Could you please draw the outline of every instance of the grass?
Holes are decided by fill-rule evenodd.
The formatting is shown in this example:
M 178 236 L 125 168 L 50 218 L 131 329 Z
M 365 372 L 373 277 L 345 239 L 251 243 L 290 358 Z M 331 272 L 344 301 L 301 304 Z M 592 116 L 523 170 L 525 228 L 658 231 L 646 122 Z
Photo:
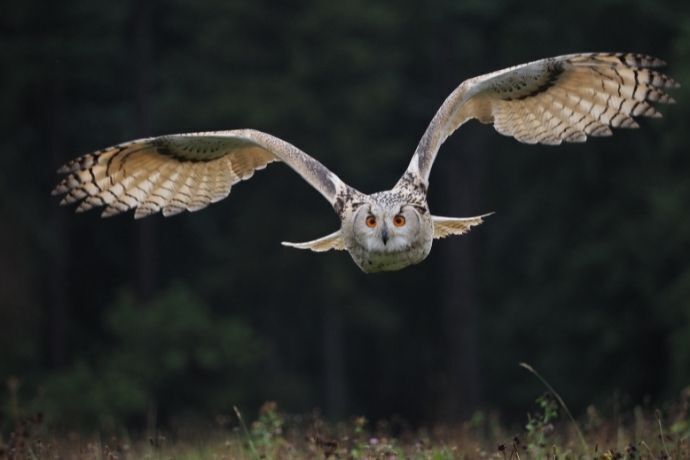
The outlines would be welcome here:
M 132 439 L 126 436 L 86 436 L 74 433 L 62 435 L 51 434 L 37 417 L 22 421 L 0 446 L 0 458 L 52 459 L 65 458 L 104 460 L 127 459 L 310 459 L 331 458 L 354 459 L 540 459 L 690 459 L 687 407 L 676 407 L 664 416 L 658 410 L 647 413 L 638 408 L 626 417 L 626 423 L 603 420 L 592 407 L 581 429 L 572 421 L 559 415 L 560 404 L 549 391 L 537 400 L 537 410 L 529 416 L 527 425 L 515 432 L 499 425 L 490 417 L 453 426 L 439 426 L 433 429 L 401 433 L 393 437 L 385 423 L 373 428 L 362 416 L 343 423 L 328 423 L 315 416 L 300 417 L 281 414 L 273 402 L 263 406 L 257 419 L 247 425 L 240 411 L 218 422 L 213 430 L 191 432 L 187 430 Z
M 437 426 L 430 429 L 395 432 L 388 423 L 382 422 L 373 425 L 362 416 L 340 423 L 328 423 L 317 415 L 303 416 L 289 416 L 280 412 L 276 404 L 271 402 L 263 404 L 255 421 L 248 422 L 237 407 L 232 414 L 217 417 L 210 429 L 203 429 L 200 422 L 191 429 L 180 429 L 138 437 L 122 436 L 85 435 L 77 433 L 58 434 L 45 425 L 42 416 L 38 415 L 20 420 L 8 436 L 0 437 L 0 459 L 83 459 L 106 460 L 133 459 L 236 459 L 240 460 L 273 459 L 487 459 L 510 460 L 535 459 L 588 459 L 597 460 L 634 459 L 690 459 L 690 386 L 681 396 L 681 400 L 662 411 L 636 407 L 630 413 L 607 418 L 591 405 L 582 420 L 576 420 L 561 397 L 541 375 L 528 365 L 520 364 L 544 384 L 547 391 L 536 400 L 536 410 L 529 414 L 525 426 L 507 428 L 498 422 L 498 418 L 479 413 L 469 421 L 452 426 Z

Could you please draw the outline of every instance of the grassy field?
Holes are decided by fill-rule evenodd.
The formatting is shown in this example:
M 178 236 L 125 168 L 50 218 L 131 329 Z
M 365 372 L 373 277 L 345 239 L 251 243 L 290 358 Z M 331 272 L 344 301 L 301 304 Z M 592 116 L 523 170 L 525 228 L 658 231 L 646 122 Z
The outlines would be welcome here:
M 638 407 L 627 413 L 604 417 L 592 406 L 581 420 L 572 420 L 556 394 L 549 391 L 537 399 L 534 411 L 528 415 L 523 425 L 510 428 L 500 425 L 497 417 L 478 414 L 471 421 L 454 426 L 437 426 L 431 429 L 401 430 L 386 422 L 371 423 L 361 416 L 342 423 L 327 423 L 317 415 L 293 416 L 282 414 L 274 403 L 265 403 L 255 421 L 247 421 L 236 408 L 234 414 L 219 416 L 203 430 L 198 422 L 194 427 L 136 437 L 117 435 L 87 435 L 74 433 L 56 434 L 46 427 L 41 416 L 37 415 L 19 421 L 13 431 L 0 441 L 0 458 L 17 459 L 256 459 L 307 459 L 330 458 L 357 459 L 689 459 L 690 414 L 688 410 L 689 388 L 679 401 L 663 411 Z
M 602 413 L 592 404 L 577 421 L 557 391 L 530 365 L 521 365 L 542 382 L 547 391 L 535 400 L 534 410 L 527 414 L 524 423 L 509 427 L 501 423 L 498 415 L 478 412 L 467 422 L 454 425 L 439 425 L 426 429 L 412 429 L 400 422 L 380 421 L 373 423 L 361 416 L 339 423 L 327 422 L 316 412 L 309 415 L 290 415 L 282 413 L 275 402 L 263 403 L 255 420 L 249 422 L 236 406 L 231 414 L 218 415 L 211 421 L 177 422 L 174 429 L 149 428 L 144 435 L 131 435 L 123 428 L 116 434 L 72 432 L 50 427 L 41 413 L 28 416 L 15 416 L 9 434 L 0 433 L 0 459 L 240 459 L 431 459 L 435 460 L 460 459 L 690 459 L 690 386 L 685 389 L 678 400 L 659 409 L 648 406 L 637 406 L 626 412 L 615 409 L 613 414 Z

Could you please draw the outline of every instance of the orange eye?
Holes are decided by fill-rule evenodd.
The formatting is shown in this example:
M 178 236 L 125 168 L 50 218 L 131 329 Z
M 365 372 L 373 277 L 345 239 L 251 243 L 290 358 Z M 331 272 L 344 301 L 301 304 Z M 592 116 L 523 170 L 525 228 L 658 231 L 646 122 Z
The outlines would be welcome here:
M 402 215 L 396 215 L 393 219 L 393 224 L 397 227 L 401 227 L 405 225 L 406 221 L 405 217 Z
M 376 219 L 375 217 L 370 215 L 370 216 L 367 217 L 365 222 L 368 227 L 373 228 L 376 226 Z

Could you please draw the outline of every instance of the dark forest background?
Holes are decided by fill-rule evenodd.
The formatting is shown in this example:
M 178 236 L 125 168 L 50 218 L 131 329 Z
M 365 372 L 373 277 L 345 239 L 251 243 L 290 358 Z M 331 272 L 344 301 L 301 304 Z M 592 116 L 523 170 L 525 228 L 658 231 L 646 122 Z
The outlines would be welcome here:
M 675 398 L 690 381 L 690 41 L 690 4 L 685 0 L 594 1 L 496 0 L 364 1 L 175 0 L 38 2 L 3 2 L 0 23 L 0 308 L 0 415 L 4 421 L 38 409 L 59 426 L 141 426 L 152 419 L 165 423 L 231 413 L 233 404 L 250 413 L 269 399 L 293 414 L 320 408 L 327 417 L 398 417 L 413 424 L 466 420 L 474 414 L 495 411 L 508 420 L 522 416 L 543 387 L 516 363 L 528 361 L 551 381 L 577 414 L 588 405 L 655 404 Z M 252 127 L 277 135 L 311 153 L 357 189 L 368 192 L 389 188 L 403 171 L 425 127 L 444 98 L 465 78 L 538 58 L 580 51 L 633 51 L 656 55 L 670 62 L 667 71 L 683 85 L 662 120 L 642 120 L 640 130 L 615 132 L 613 137 L 557 147 L 524 146 L 472 121 L 444 145 L 431 177 L 430 203 L 435 214 L 458 216 L 497 212 L 466 237 L 438 241 L 426 262 L 399 272 L 364 276 L 345 253 L 316 254 L 282 247 L 280 241 L 306 241 L 334 231 L 339 223 L 326 201 L 284 165 L 274 165 L 234 188 L 230 197 L 198 213 L 134 220 L 130 214 L 103 221 L 96 212 L 76 216 L 50 196 L 58 166 L 77 155 L 134 138 L 170 133 Z

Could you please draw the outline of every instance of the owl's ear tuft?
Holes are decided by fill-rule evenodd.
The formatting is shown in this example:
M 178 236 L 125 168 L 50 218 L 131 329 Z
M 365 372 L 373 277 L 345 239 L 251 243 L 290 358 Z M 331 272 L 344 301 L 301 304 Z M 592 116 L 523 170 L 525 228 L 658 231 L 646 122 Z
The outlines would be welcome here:
M 282 242 L 281 244 L 285 246 L 301 249 L 308 249 L 317 252 L 323 252 L 331 250 L 345 250 L 345 245 L 343 239 L 342 240 L 340 229 L 338 231 L 318 239 L 307 242 L 300 243 Z
M 494 213 L 488 213 L 478 216 L 463 218 L 456 218 L 436 216 L 432 216 L 432 219 L 434 231 L 434 239 L 438 239 L 453 235 L 461 235 L 468 232 L 471 227 L 481 224 L 484 218 Z

